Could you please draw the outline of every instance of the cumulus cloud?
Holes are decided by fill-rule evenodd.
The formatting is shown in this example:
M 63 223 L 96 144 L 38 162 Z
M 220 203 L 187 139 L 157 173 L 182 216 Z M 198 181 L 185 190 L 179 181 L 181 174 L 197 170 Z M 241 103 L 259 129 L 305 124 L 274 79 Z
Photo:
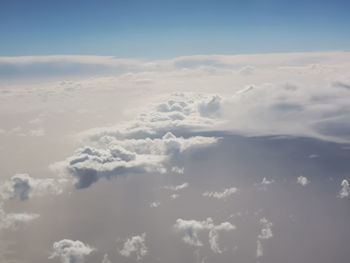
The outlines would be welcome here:
M 203 221 L 191 220 L 177 219 L 177 220 L 174 226 L 175 230 L 178 231 L 184 232 L 183 241 L 188 244 L 192 246 L 203 246 L 203 243 L 199 239 L 199 232 L 205 230 L 209 230 L 209 240 L 210 248 L 216 253 L 223 253 L 219 246 L 218 241 L 220 231 L 230 231 L 235 229 L 235 226 L 228 222 L 224 222 L 216 226 L 211 218 L 207 218 L 207 219 Z
M 101 178 L 109 178 L 134 173 L 158 172 L 163 173 L 169 170 L 174 172 L 183 173 L 183 169 L 172 166 L 172 160 L 178 160 L 183 153 L 190 150 L 216 143 L 218 138 L 192 135 L 184 137 L 175 135 L 176 134 L 213 125 L 216 119 L 211 116 L 218 110 L 217 96 L 206 96 L 195 94 L 173 94 L 168 100 L 150 107 L 146 113 L 140 114 L 136 120 L 111 128 L 101 128 L 87 131 L 82 135 L 92 146 L 86 146 L 79 149 L 73 155 L 62 162 L 56 163 L 52 167 L 65 170 L 76 178 L 76 188 L 83 188 L 88 187 Z
M 80 263 L 84 262 L 84 258 L 90 254 L 95 250 L 91 247 L 78 240 L 74 241 L 75 240 L 63 239 L 53 244 L 53 252 L 49 259 L 59 257 L 62 263 Z
M 122 249 L 118 251 L 122 256 L 127 257 L 131 257 L 129 256 L 135 255 L 137 260 L 141 259 L 148 254 L 148 249 L 145 243 L 146 233 L 142 233 L 144 234 L 133 236 L 127 239 L 124 244 Z
M 27 174 L 16 174 L 10 178 L 10 180 L 3 182 L 0 187 L 1 193 L 0 191 L 0 196 L 5 200 L 13 199 L 17 198 L 23 201 L 27 199 L 32 196 L 41 196 L 47 194 L 59 194 L 63 192 L 62 186 L 65 181 L 64 179 L 58 180 L 50 178 L 44 178 L 42 179 L 34 178 Z
M 210 192 L 208 191 L 203 193 L 203 196 L 208 197 L 210 197 L 218 199 L 225 199 L 230 196 L 237 192 L 238 190 L 237 188 L 233 187 L 225 189 L 221 192 Z
M 272 228 L 273 224 L 269 220 L 265 218 L 261 218 L 259 222 L 260 222 L 261 228 L 260 234 L 258 235 L 257 246 L 256 257 L 258 258 L 263 256 L 263 241 L 266 240 L 270 239 L 273 237 Z
M 97 181 L 101 178 L 108 178 L 122 176 L 131 173 L 141 173 L 152 172 L 165 173 L 167 164 L 171 158 L 176 158 L 187 150 L 202 146 L 206 146 L 215 143 L 218 139 L 207 137 L 196 136 L 188 138 L 178 137 L 169 132 L 160 138 L 156 138 L 116 140 L 112 138 L 104 138 L 106 141 L 104 148 L 95 148 L 87 146 L 79 149 L 72 156 L 62 163 L 63 167 L 77 179 L 76 184 L 76 188 L 83 188 L 88 187 L 93 183 Z
M 299 176 L 297 179 L 297 183 L 303 186 L 305 186 L 310 183 L 309 179 L 304 176 Z
M 339 193 L 339 197 L 342 198 L 348 197 L 349 195 L 349 188 L 350 190 L 349 182 L 345 179 L 344 179 L 341 184 L 341 189 Z

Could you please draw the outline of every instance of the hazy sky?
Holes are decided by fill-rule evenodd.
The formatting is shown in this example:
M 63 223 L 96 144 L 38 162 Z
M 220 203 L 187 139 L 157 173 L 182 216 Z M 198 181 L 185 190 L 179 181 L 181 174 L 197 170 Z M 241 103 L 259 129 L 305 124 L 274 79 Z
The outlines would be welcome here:
M 288 1 L 280 0 L 233 1 L 136 0 L 114 1 L 20 1 L 0 1 L 0 263 L 286 263 L 348 263 L 350 256 L 350 33 L 349 1 Z
M 345 0 L 219 0 L 215 1 L 207 0 L 190 1 L 186 0 L 155 0 L 101 1 L 37 1 L 14 0 L 0 2 L 0 55 L 7 56 L 27 55 L 72 54 L 112 55 L 122 57 L 156 58 L 198 54 L 228 54 L 332 50 L 349 50 L 350 38 L 348 32 L 350 2 Z

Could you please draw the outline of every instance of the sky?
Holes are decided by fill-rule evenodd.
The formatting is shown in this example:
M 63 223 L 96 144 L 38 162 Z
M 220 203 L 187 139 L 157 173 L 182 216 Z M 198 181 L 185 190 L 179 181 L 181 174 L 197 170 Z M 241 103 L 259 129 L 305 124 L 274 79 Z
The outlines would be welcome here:
M 0 1 L 0 263 L 286 263 L 348 263 L 350 256 L 350 46 L 348 1 L 269 0 L 249 1 L 175 1 L 161 0 L 93 1 Z
M 113 1 L 44 1 L 0 1 L 0 55 L 5 56 L 34 55 L 88 55 L 110 55 L 119 57 L 160 58 L 199 54 L 226 54 L 317 51 L 349 50 L 350 38 L 348 31 L 350 2 L 343 0 L 297 0 L 293 1 L 279 0 L 251 0 L 247 1 L 235 0 L 226 0 L 210 1 L 206 0 L 190 1 L 181 0 Z

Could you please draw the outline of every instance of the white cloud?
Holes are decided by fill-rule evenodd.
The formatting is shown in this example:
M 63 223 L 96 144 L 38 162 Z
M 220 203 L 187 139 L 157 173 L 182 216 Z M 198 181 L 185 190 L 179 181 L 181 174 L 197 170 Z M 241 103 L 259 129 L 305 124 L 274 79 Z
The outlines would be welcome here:
M 203 246 L 203 243 L 199 239 L 198 233 L 204 230 L 209 230 L 209 240 L 210 248 L 216 253 L 223 253 L 219 246 L 218 241 L 220 231 L 230 231 L 235 229 L 235 226 L 228 222 L 224 222 L 216 226 L 211 218 L 207 218 L 207 219 L 203 221 L 191 220 L 177 219 L 174 227 L 176 231 L 184 232 L 183 241 L 188 244 L 192 246 Z
M 166 186 L 163 187 L 161 188 L 165 189 L 173 191 L 177 191 L 187 188 L 189 185 L 189 183 L 185 182 L 185 183 L 178 185 L 170 186 Z
M 47 194 L 61 194 L 63 190 L 62 186 L 65 181 L 63 178 L 58 180 L 50 178 L 41 178 L 43 179 L 34 178 L 27 174 L 16 174 L 10 178 L 10 180 L 3 182 L 0 187 L 1 193 L 0 191 L 0 196 L 5 200 L 17 198 L 23 201 L 27 199 L 32 196 L 41 196 Z
M 230 196 L 232 195 L 238 191 L 238 189 L 234 187 L 229 188 L 225 189 L 221 192 L 208 192 L 208 191 L 203 193 L 203 196 L 208 197 L 210 197 L 218 199 L 225 199 Z
M 349 188 L 350 190 L 349 182 L 345 179 L 344 179 L 341 184 L 341 188 L 342 187 L 339 193 L 339 197 L 342 198 L 348 197 L 349 195 Z
M 156 208 L 160 206 L 161 203 L 159 201 L 155 201 L 155 202 L 150 203 L 150 207 L 152 208 Z
M 127 257 L 129 257 L 134 254 L 136 255 L 136 259 L 139 260 L 141 259 L 148 254 L 148 249 L 145 243 L 146 234 L 144 233 L 142 234 L 133 236 L 127 239 L 124 244 L 122 249 L 119 252 L 122 256 Z
M 256 257 L 258 258 L 263 256 L 263 248 L 261 240 L 258 239 L 257 242 L 257 246 Z
M 181 106 L 177 100 L 166 102 L 163 108 L 168 111 L 151 115 L 146 113 L 146 123 L 140 118 L 135 121 L 135 127 L 129 131 L 135 135 L 130 137 L 135 138 L 138 132 L 145 135 L 155 131 L 155 125 L 160 124 L 165 129 L 202 127 L 228 131 L 252 135 L 284 135 L 313 137 L 335 141 L 349 141 L 349 84 L 350 52 L 313 52 L 307 53 L 240 55 L 209 55 L 178 57 L 173 59 L 149 61 L 98 56 L 50 56 L 28 57 L 0 57 L 0 64 L 9 70 L 5 76 L 12 77 L 12 81 L 18 81 L 18 72 L 23 77 L 33 78 L 38 75 L 43 80 L 42 72 L 49 76 L 54 76 L 61 80 L 67 75 L 75 77 L 76 81 L 69 81 L 62 86 L 89 87 L 96 94 L 103 89 L 127 92 L 125 87 L 141 84 L 149 87 L 150 97 L 159 96 L 180 90 L 184 91 L 190 89 L 196 92 L 215 93 L 193 100 L 183 100 L 187 105 Z M 60 96 L 65 89 L 59 90 L 51 84 L 50 88 L 29 83 L 22 90 L 10 91 L 19 95 L 29 87 L 33 93 L 51 92 Z M 169 128 L 165 123 L 170 120 L 176 125 Z M 121 135 L 125 135 L 123 129 L 117 129 Z M 225 126 L 217 120 L 226 120 Z M 189 115 L 185 109 L 193 109 Z M 94 77 L 86 79 L 86 75 Z M 6 93 L 0 96 L 10 96 Z M 157 121 L 151 123 L 152 118 Z
M 303 176 L 299 176 L 297 179 L 297 183 L 303 186 L 305 186 L 310 183 L 309 179 Z
M 263 256 L 263 241 L 266 240 L 270 239 L 273 237 L 272 228 L 273 225 L 272 222 L 271 222 L 265 218 L 261 218 L 259 222 L 260 222 L 261 228 L 260 234 L 258 235 L 257 246 L 256 257 L 258 258 L 262 256 Z
M 84 262 L 84 258 L 90 254 L 95 250 L 91 247 L 78 240 L 74 241 L 75 240 L 63 239 L 53 244 L 53 252 L 51 256 L 48 258 L 50 259 L 58 257 L 60 258 L 62 263 L 80 263 Z
M 179 167 L 175 166 L 171 168 L 171 171 L 178 174 L 184 174 L 184 167 Z
M 6 213 L 3 208 L 3 203 L 0 203 L 0 230 L 5 229 L 11 229 L 15 230 L 19 228 L 21 225 L 26 224 L 40 217 L 40 215 L 39 214 L 31 213 Z
M 218 241 L 219 237 L 219 231 L 225 231 L 227 232 L 235 229 L 236 227 L 230 223 L 229 222 L 225 222 L 213 227 L 209 232 L 209 238 L 210 248 L 216 253 L 222 253 L 222 250 L 220 249 Z
M 275 180 L 269 180 L 265 177 L 264 177 L 261 183 L 263 185 L 269 185 L 275 182 L 273 181 Z
M 176 199 L 181 195 L 177 194 L 173 194 L 169 197 L 174 200 Z

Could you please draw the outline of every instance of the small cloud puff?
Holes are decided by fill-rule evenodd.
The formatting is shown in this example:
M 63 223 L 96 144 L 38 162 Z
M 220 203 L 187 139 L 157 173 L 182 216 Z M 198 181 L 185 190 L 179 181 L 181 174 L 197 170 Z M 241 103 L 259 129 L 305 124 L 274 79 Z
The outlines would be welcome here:
M 346 179 L 344 179 L 341 184 L 341 189 L 339 193 L 339 197 L 342 198 L 348 197 L 349 196 L 349 192 L 350 188 L 349 183 Z
M 78 240 L 75 241 L 67 239 L 63 239 L 53 244 L 53 252 L 51 256 L 48 258 L 50 259 L 58 257 L 60 258 L 62 263 L 80 263 L 84 262 L 84 258 L 90 254 L 95 250 L 91 247 Z
M 145 243 L 146 233 L 142 233 L 144 234 L 133 236 L 127 239 L 124 244 L 122 249 L 118 252 L 123 256 L 125 257 L 129 257 L 134 254 L 136 255 L 136 259 L 139 260 L 141 259 L 148 254 L 148 249 Z
M 150 207 L 152 208 L 156 208 L 160 206 L 161 203 L 159 201 L 155 201 L 155 202 L 150 203 Z
M 303 186 L 305 186 L 310 183 L 309 179 L 303 176 L 299 176 L 297 179 L 297 183 Z

